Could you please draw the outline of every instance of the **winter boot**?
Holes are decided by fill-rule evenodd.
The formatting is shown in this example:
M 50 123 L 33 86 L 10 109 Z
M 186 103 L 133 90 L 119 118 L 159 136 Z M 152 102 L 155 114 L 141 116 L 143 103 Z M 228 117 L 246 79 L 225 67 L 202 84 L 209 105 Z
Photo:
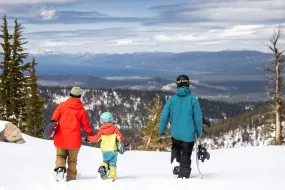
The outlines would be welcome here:
M 179 175 L 180 167 L 179 166 L 175 166 L 173 169 L 173 174 L 175 175 Z
M 98 170 L 99 173 L 102 180 L 103 178 L 103 180 L 107 179 L 107 171 L 105 167 L 106 166 L 100 166 Z
M 103 179 L 104 180 L 108 178 L 107 174 L 108 172 L 108 164 L 107 164 L 103 162 L 99 168 L 98 171 L 100 175 L 101 179 Z
M 110 166 L 110 171 L 109 176 L 114 182 L 117 178 L 117 174 L 116 167 Z
M 64 167 L 59 167 L 53 170 L 56 172 L 56 181 L 58 182 L 62 180 L 64 180 L 66 172 L 66 168 Z
M 184 178 L 188 179 L 190 176 L 191 172 L 191 168 L 186 168 L 180 167 L 180 169 L 178 177 L 179 178 L 185 179 Z
M 180 170 L 179 164 L 180 163 L 176 161 L 176 160 L 175 158 L 171 164 L 172 166 L 172 171 L 174 175 L 178 175 Z

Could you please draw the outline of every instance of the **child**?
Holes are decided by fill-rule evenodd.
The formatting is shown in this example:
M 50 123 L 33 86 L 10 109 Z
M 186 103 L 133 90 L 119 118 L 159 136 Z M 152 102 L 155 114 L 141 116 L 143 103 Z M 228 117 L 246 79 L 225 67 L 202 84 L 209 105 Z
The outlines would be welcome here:
M 100 118 L 100 122 L 103 124 L 100 128 L 98 133 L 94 136 L 88 136 L 86 140 L 89 142 L 97 142 L 101 139 L 100 149 L 101 149 L 103 157 L 103 162 L 99 168 L 98 171 L 100 174 L 102 179 L 106 179 L 108 171 L 109 171 L 109 177 L 113 179 L 113 181 L 117 179 L 117 174 L 116 169 L 118 152 L 117 149 L 117 140 L 121 142 L 123 142 L 123 137 L 119 130 L 118 130 L 112 122 L 113 118 L 112 114 L 108 112 L 105 112 L 101 114 Z

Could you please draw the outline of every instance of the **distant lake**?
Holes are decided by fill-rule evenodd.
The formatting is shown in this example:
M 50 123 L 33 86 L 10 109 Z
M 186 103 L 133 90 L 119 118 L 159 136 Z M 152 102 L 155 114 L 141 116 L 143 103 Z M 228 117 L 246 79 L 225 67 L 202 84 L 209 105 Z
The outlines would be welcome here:
M 174 74 L 175 75 L 183 73 L 194 74 L 202 74 L 204 73 L 189 71 L 168 71 L 160 70 L 144 69 L 136 68 L 108 67 L 102 67 L 86 65 L 77 65 L 51 64 L 47 66 L 46 64 L 41 64 L 43 65 L 38 65 L 36 69 L 39 74 L 53 74 L 57 75 L 62 74 L 67 75 L 65 74 L 86 75 L 90 75 L 102 77 L 123 76 L 121 77 L 128 76 L 145 76 L 143 77 L 152 76 L 157 76 L 170 75 Z

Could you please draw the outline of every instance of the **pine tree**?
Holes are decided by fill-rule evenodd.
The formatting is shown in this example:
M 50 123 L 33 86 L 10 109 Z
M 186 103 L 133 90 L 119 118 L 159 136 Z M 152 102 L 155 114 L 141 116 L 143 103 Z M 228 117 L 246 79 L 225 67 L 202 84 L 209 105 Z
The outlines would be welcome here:
M 154 100 L 154 104 L 147 108 L 147 110 L 149 114 L 149 116 L 147 120 L 147 124 L 145 128 L 143 128 L 142 132 L 144 137 L 143 142 L 144 140 L 144 145 L 143 145 L 138 149 L 145 150 L 166 150 L 168 144 L 164 144 L 161 140 L 159 136 L 159 127 L 161 112 L 163 107 L 161 101 L 160 97 L 157 93 L 156 96 Z
M 274 86 L 272 90 L 268 90 L 268 94 L 271 95 L 275 105 L 274 110 L 275 108 L 275 135 L 274 144 L 279 145 L 281 145 L 283 141 L 282 132 L 282 128 L 281 123 L 284 118 L 284 116 L 282 119 L 282 112 L 281 112 L 284 108 L 284 102 L 282 98 L 282 96 L 281 87 L 284 86 L 283 82 L 284 78 L 282 75 L 282 71 L 283 71 L 285 67 L 284 66 L 285 58 L 284 54 L 285 50 L 281 50 L 278 46 L 279 44 L 278 43 L 280 39 L 284 34 L 284 27 L 280 26 L 274 32 L 273 36 L 270 40 L 271 46 L 270 44 L 269 49 L 273 52 L 274 56 L 274 60 L 272 62 L 272 66 L 266 68 L 266 71 L 274 73 L 273 76 L 269 76 L 268 79 L 274 81 Z
M 8 118 L 7 111 L 8 113 L 7 107 L 11 106 L 10 105 L 10 101 L 9 96 L 10 98 L 9 87 L 9 83 L 8 85 L 10 69 L 11 61 L 11 45 L 10 41 L 12 37 L 9 33 L 8 29 L 8 25 L 6 15 L 1 19 L 3 20 L 3 24 L 1 27 L 1 32 L 0 36 L 1 42 L 2 51 L 0 51 L 0 55 L 3 55 L 3 62 L 0 62 L 0 67 L 1 71 L 0 76 L 0 111 L 1 115 L 0 118 L 7 120 Z
M 41 129 L 43 127 L 44 123 L 44 116 L 43 111 L 45 103 L 46 103 L 44 99 L 42 99 L 39 95 L 39 91 L 37 83 L 38 76 L 37 78 L 35 66 L 38 65 L 34 57 L 28 69 L 29 76 L 26 79 L 26 87 L 27 91 L 26 106 L 27 104 L 26 111 L 27 119 L 26 126 L 25 130 L 27 134 L 37 137 L 41 137 L 42 136 Z
M 40 129 L 42 128 L 44 122 L 43 107 L 45 103 L 44 99 L 40 98 L 37 83 L 37 79 L 35 67 L 37 64 L 34 58 L 31 63 L 23 63 L 28 56 L 28 55 L 25 51 L 23 46 L 27 43 L 22 36 L 23 27 L 18 22 L 16 18 L 13 35 L 9 35 L 6 15 L 3 18 L 3 24 L 1 27 L 1 33 L 0 37 L 4 40 L 1 44 L 3 52 L 0 52 L 3 55 L 4 59 L 0 66 L 2 71 L 0 75 L 0 110 L 3 115 L 1 118 L 12 122 L 20 128 L 22 132 L 35 136 L 40 137 L 41 135 Z M 25 78 L 25 74 L 28 70 L 29 76 Z
M 23 29 L 22 25 L 18 23 L 17 19 L 13 22 L 15 22 L 13 37 L 13 41 L 11 55 L 11 66 L 9 75 L 9 82 L 10 100 L 10 104 L 8 108 L 9 112 L 7 115 L 11 117 L 11 121 L 14 123 L 22 130 L 24 129 L 23 123 L 23 119 L 25 119 L 25 91 L 25 78 L 24 74 L 25 70 L 29 67 L 28 63 L 24 64 L 24 59 L 28 58 L 28 54 L 24 52 L 24 50 L 23 45 L 27 43 L 22 36 L 22 29 Z

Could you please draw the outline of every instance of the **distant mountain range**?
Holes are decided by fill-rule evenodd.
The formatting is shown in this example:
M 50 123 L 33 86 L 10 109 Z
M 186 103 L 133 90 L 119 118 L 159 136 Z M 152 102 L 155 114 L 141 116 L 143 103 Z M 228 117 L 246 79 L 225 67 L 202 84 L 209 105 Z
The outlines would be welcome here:
M 268 84 L 265 78 L 264 68 L 270 64 L 271 54 L 264 53 L 256 51 L 221 51 L 219 52 L 189 52 L 179 53 L 157 52 L 147 52 L 127 54 L 68 54 L 52 52 L 38 53 L 31 53 L 29 59 L 31 59 L 34 55 L 38 63 L 36 70 L 40 76 L 39 83 L 44 86 L 65 86 L 78 85 L 88 88 L 113 88 L 154 90 L 168 90 L 173 91 L 177 88 L 174 83 L 177 76 L 181 74 L 188 74 L 191 79 L 191 87 L 195 93 L 199 96 L 210 99 L 220 99 L 230 101 L 248 100 L 249 101 L 264 100 L 266 96 L 265 90 Z
M 179 53 L 157 52 L 147 52 L 127 54 L 55 54 L 55 52 L 43 54 L 30 54 L 30 57 L 35 56 L 38 63 L 37 72 L 43 74 L 69 74 L 90 75 L 103 77 L 110 76 L 157 76 L 176 75 L 180 73 L 197 74 L 213 74 L 226 75 L 263 74 L 266 63 L 268 64 L 272 55 L 256 51 L 221 51 L 219 52 L 189 52 Z
M 263 101 L 266 97 L 266 93 L 265 89 L 267 85 L 267 81 L 261 79 L 256 77 L 251 78 L 243 76 L 233 77 L 224 76 L 219 79 L 219 76 L 206 77 L 202 76 L 200 78 L 196 76 L 195 79 L 191 79 L 191 83 L 190 87 L 197 96 L 209 99 L 228 101 L 232 102 L 235 101 Z M 99 77 L 87 75 L 40 75 L 38 82 L 41 86 L 62 86 L 60 87 L 80 86 L 83 88 L 93 88 L 116 89 L 124 89 L 147 90 L 157 90 L 170 91 L 174 92 L 176 89 L 175 78 L 161 77 Z

